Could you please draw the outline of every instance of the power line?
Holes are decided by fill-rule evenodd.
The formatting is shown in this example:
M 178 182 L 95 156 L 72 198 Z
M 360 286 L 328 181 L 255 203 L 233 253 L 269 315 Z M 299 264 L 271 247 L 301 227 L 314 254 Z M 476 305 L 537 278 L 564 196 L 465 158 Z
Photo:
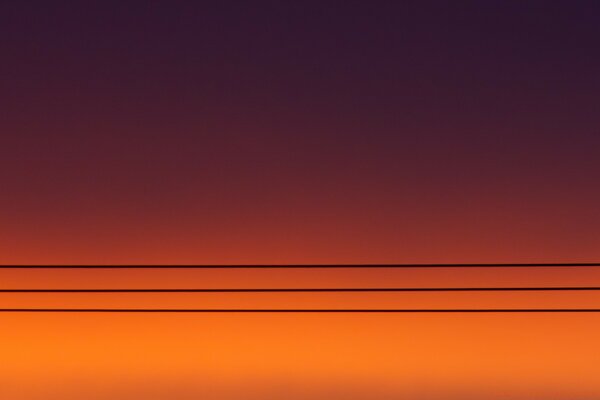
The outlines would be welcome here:
M 600 313 L 600 309 L 493 309 L 150 309 L 146 308 L 138 309 L 121 309 L 99 308 L 94 309 L 52 308 L 13 308 L 11 309 L 0 309 L 0 313 Z
M 545 268 L 568 267 L 600 267 L 600 262 L 591 262 L 587 263 L 436 263 L 392 264 L 277 264 L 213 265 L 181 265 L 177 264 L 145 265 L 35 265 L 0 265 L 0 269 L 170 269 L 279 269 L 321 269 L 344 268 L 348 269 L 353 268 L 394 268 L 398 269 L 407 268 Z
M 498 292 L 521 291 L 600 291 L 600 287 L 441 287 L 437 288 L 236 288 L 214 289 L 209 288 L 203 289 L 159 289 L 155 288 L 143 289 L 0 289 L 0 293 L 326 293 L 349 292 Z
M 593 286 L 577 287 L 563 287 L 416 287 L 368 288 L 364 287 L 346 288 L 172 288 L 156 288 L 86 289 L 82 288 L 66 289 L 34 289 L 30 288 L 20 289 L 0 289 L 0 293 L 277 293 L 378 292 L 480 292 L 551 291 L 599 291 L 600 287 Z M 591 308 L 547 309 L 480 309 L 476 308 L 464 309 L 198 309 L 122 308 L 118 309 L 108 308 L 6 308 L 0 309 L 0 313 L 599 313 L 600 309 Z M 385 268 L 403 269 L 407 268 L 509 268 L 600 267 L 599 263 L 445 263 L 441 264 L 314 264 L 254 265 L 0 265 L 0 269 L 278 269 Z

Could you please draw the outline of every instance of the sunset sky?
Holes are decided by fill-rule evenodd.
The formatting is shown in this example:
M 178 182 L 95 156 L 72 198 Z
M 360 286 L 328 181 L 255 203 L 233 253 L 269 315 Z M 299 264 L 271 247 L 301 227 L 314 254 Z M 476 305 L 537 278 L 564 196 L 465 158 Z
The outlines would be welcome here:
M 600 256 L 600 3 L 589 1 L 211 1 L 159 0 L 51 1 L 0 1 L 0 264 L 195 264 L 599 262 Z M 0 314 L 0 398 L 4 400 L 254 399 L 567 400 L 599 399 L 600 315 L 72 315 Z M 201 271 L 191 270 L 0 270 L 0 288 L 273 287 L 600 286 L 600 269 L 543 268 L 534 270 L 514 269 Z M 0 307 L 410 307 L 600 307 L 600 293 L 573 293 L 337 294 L 142 294 L 0 294 Z

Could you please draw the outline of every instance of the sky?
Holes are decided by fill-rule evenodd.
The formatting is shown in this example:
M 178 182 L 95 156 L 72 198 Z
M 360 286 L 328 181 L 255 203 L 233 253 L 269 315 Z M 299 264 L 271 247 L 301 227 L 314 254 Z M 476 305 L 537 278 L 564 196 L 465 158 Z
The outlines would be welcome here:
M 111 263 L 343 262 L 587 260 L 598 256 L 598 162 L 598 42 L 597 5 L 593 2 L 464 2 L 343 2 L 208 2 L 120 1 L 50 3 L 34 1 L 0 4 L 3 61 L 2 65 L 1 210 L 2 261 L 6 263 Z
M 217 264 L 506 262 L 592 262 L 600 260 L 600 115 L 597 108 L 600 91 L 600 6 L 594 1 L 261 1 L 0 1 L 0 264 Z M 151 399 L 163 391 L 183 397 L 207 396 L 208 385 L 214 399 L 279 397 L 283 387 L 287 398 L 374 398 L 448 399 L 485 398 L 591 399 L 600 396 L 594 353 L 600 320 L 594 316 L 335 316 L 151 317 L 2 315 L 0 336 L 4 358 L 0 380 L 9 400 L 46 398 Z M 600 281 L 600 272 L 543 269 L 534 272 L 510 270 L 413 272 L 392 273 L 379 270 L 301 274 L 280 271 L 212 274 L 205 272 L 42 272 L 2 270 L 1 287 L 237 286 L 478 285 L 592 285 Z M 599 305 L 600 297 L 591 294 L 411 295 L 312 297 L 278 295 L 269 297 L 80 297 L 81 304 L 102 305 L 277 305 L 470 306 L 505 306 Z M 4 305 L 72 305 L 74 296 L 0 294 Z

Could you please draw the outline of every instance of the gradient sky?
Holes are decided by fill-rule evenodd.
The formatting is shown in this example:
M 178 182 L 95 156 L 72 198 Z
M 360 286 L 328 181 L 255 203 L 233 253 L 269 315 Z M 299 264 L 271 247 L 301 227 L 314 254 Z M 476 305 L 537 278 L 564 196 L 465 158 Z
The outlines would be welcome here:
M 0 226 L 1 260 L 6 263 L 265 262 L 343 262 L 585 260 L 599 256 L 598 236 L 600 188 L 598 112 L 600 26 L 596 2 L 431 2 L 261 2 L 118 1 L 66 2 L 2 2 L 0 9 L 2 44 L 2 111 L 0 145 Z
M 581 262 L 600 260 L 600 3 L 593 1 L 130 1 L 0 1 L 0 264 L 259 263 Z M 1 316 L 0 397 L 7 400 L 205 398 L 209 386 L 214 399 L 326 398 L 443 399 L 599 399 L 597 362 L 599 318 L 595 316 L 412 317 L 341 316 L 145 317 Z M 600 271 L 543 271 L 445 271 L 395 274 L 370 271 L 297 275 L 288 272 L 228 274 L 87 273 L 2 271 L 0 287 L 241 286 L 474 285 L 589 285 L 600 283 Z M 417 295 L 357 297 L 241 297 L 80 297 L 81 304 L 197 306 L 266 305 L 361 304 L 377 306 L 499 306 L 598 306 L 598 295 Z M 1 295 L 3 306 L 70 305 L 75 297 Z

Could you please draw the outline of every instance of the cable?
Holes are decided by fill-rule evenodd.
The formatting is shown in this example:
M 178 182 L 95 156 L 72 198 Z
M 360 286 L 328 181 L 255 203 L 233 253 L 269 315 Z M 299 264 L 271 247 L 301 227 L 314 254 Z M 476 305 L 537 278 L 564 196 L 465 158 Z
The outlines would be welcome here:
M 1 265 L 0 269 L 170 269 L 277 269 L 311 269 L 354 268 L 394 268 L 398 269 L 407 268 L 543 268 L 566 267 L 600 267 L 600 263 L 596 262 L 591 262 L 587 263 L 444 263 L 422 264 L 289 264 L 223 265 L 108 265 Z
M 201 289 L 158 289 L 154 288 L 150 289 L 0 289 L 0 293 L 326 293 L 349 292 L 485 292 L 526 291 L 600 291 L 600 287 L 442 287 L 438 288 L 261 288 Z
M 103 308 L 99 309 L 47 308 L 14 308 L 12 309 L 0 309 L 0 313 L 600 313 L 600 309 L 111 309 Z

